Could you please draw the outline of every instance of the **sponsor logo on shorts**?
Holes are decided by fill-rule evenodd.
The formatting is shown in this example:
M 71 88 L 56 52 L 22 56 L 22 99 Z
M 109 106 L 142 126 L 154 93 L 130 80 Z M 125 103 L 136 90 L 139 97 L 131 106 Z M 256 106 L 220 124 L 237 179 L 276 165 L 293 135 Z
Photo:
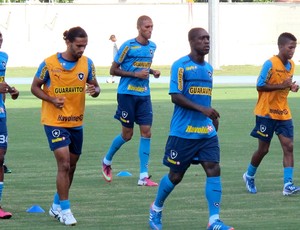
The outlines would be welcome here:
M 176 165 L 180 165 L 180 162 L 178 161 L 173 160 L 169 157 L 168 156 L 167 161 L 170 163 Z
M 175 160 L 177 158 L 178 154 L 175 150 L 170 150 L 170 157 L 166 158 L 168 159 L 166 160 L 172 164 L 176 165 L 180 165 L 180 162 Z
M 64 141 L 65 139 L 65 137 L 59 137 L 60 135 L 60 130 L 59 129 L 56 129 L 52 130 L 52 136 L 55 138 L 51 140 L 52 143 L 61 142 L 59 141 Z
M 56 129 L 52 130 L 52 136 L 55 137 L 59 137 L 60 135 L 60 130 L 59 129 Z
M 268 137 L 268 134 L 263 133 L 267 130 L 267 127 L 264 125 L 260 125 L 260 127 L 258 131 L 257 130 L 257 134 L 264 137 Z

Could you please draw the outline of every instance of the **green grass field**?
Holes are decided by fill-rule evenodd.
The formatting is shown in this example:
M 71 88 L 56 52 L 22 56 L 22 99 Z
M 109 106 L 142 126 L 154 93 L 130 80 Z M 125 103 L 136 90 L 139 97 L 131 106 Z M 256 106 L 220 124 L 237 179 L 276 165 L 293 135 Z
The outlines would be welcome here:
M 88 97 L 87 101 L 85 123 L 85 137 L 82 157 L 79 162 L 70 194 L 72 210 L 78 222 L 74 229 L 131 230 L 148 229 L 148 209 L 155 196 L 157 188 L 145 187 L 138 187 L 139 163 L 137 152 L 139 137 L 139 131 L 137 126 L 133 139 L 124 145 L 115 156 L 113 164 L 114 180 L 109 184 L 102 179 L 100 172 L 101 160 L 115 135 L 120 132 L 120 123 L 112 118 L 116 108 L 116 84 L 102 84 L 102 94 L 96 99 Z M 282 153 L 277 137 L 273 140 L 270 152 L 259 168 L 256 182 L 259 193 L 255 195 L 247 194 L 242 176 L 257 145 L 257 141 L 249 135 L 254 123 L 253 108 L 256 101 L 256 92 L 254 86 L 225 86 L 217 85 L 213 92 L 213 105 L 221 114 L 219 133 L 221 149 L 221 158 L 223 189 L 221 216 L 225 223 L 232 225 L 237 230 L 248 230 L 252 229 L 265 230 L 285 229 L 294 230 L 299 229 L 299 196 L 287 197 L 282 196 Z M 66 227 L 47 216 L 55 189 L 56 163 L 52 153 L 49 149 L 40 119 L 40 111 L 41 101 L 33 97 L 29 91 L 30 85 L 16 85 L 21 94 L 16 102 L 8 98 L 6 103 L 8 114 L 9 146 L 6 158 L 7 165 L 12 169 L 12 174 L 5 174 L 5 188 L 3 196 L 3 207 L 14 214 L 10 220 L 0 220 L 0 226 L 6 229 L 62 229 Z M 183 180 L 176 188 L 166 202 L 163 214 L 163 226 L 165 230 L 198 229 L 206 229 L 208 214 L 204 191 L 205 176 L 200 166 L 192 166 L 186 174 Z M 161 164 L 168 132 L 170 119 L 173 109 L 168 93 L 168 84 L 152 84 L 152 92 L 154 119 L 152 137 L 150 171 L 153 179 L 158 182 L 169 169 Z M 299 145 L 299 94 L 291 94 L 290 104 L 293 111 L 295 130 L 295 183 L 300 184 Z M 46 213 L 26 213 L 27 209 L 36 203 L 44 209 Z M 130 171 L 132 177 L 117 177 L 116 174 L 121 171 Z

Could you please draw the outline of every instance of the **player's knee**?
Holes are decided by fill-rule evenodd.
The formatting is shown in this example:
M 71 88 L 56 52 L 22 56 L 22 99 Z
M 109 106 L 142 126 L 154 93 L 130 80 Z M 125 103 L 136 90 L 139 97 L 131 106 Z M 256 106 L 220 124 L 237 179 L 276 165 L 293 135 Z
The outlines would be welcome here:
M 184 173 L 169 173 L 169 180 L 175 185 L 179 184 L 182 180 L 184 175 Z

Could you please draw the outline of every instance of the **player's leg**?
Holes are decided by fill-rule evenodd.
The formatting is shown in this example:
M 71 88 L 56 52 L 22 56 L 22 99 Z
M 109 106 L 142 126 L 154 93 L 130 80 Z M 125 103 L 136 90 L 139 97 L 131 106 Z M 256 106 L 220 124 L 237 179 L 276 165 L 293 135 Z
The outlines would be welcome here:
M 122 126 L 122 130 L 120 135 L 119 133 L 113 140 L 105 156 L 102 160 L 102 175 L 104 179 L 108 182 L 112 182 L 112 167 L 111 169 L 112 161 L 114 156 L 121 147 L 121 146 L 127 142 L 131 139 L 133 135 L 134 119 L 135 115 L 134 111 L 135 103 L 134 97 L 130 95 L 124 95 L 118 94 L 117 97 L 118 105 L 116 113 L 114 116 L 114 118 L 120 121 Z
M 283 195 L 290 195 L 295 194 L 300 192 L 300 187 L 294 185 L 293 181 L 294 163 L 294 157 L 293 153 L 294 149 L 294 145 L 293 141 L 294 131 L 292 120 L 287 120 L 289 121 L 282 121 L 278 122 L 278 125 L 276 130 L 276 134 L 277 134 L 282 147 L 283 153 L 283 169 L 284 167 L 283 174 Z
M 4 173 L 12 173 L 12 170 L 9 168 L 8 167 L 6 163 L 5 162 L 3 163 Z
M 139 145 L 138 154 L 140 161 L 140 174 L 138 182 L 138 185 L 143 186 L 157 186 L 158 184 L 150 179 L 150 177 L 148 171 L 149 161 L 151 153 L 150 149 L 151 143 L 151 128 L 153 119 L 152 106 L 151 100 L 150 96 L 146 96 L 144 97 L 136 97 L 137 103 L 135 110 L 136 117 L 135 118 L 136 123 L 139 124 L 140 130 L 140 141 Z
M 149 225 L 151 229 L 162 229 L 162 220 L 161 222 L 162 216 L 162 212 L 164 204 L 164 203 L 167 198 L 171 193 L 175 187 L 182 179 L 185 173 L 185 171 L 181 172 L 173 172 L 170 168 L 169 174 L 164 175 L 160 181 L 156 197 L 154 202 L 151 204 L 149 214 Z
M 59 127 L 47 126 L 45 124 L 44 128 L 48 141 L 50 149 L 53 151 L 57 164 L 56 189 L 58 195 L 54 195 L 53 203 L 57 205 L 52 205 L 49 211 L 50 216 L 54 217 L 62 223 L 68 225 L 72 225 L 76 224 L 76 220 L 71 222 L 63 218 L 63 212 L 68 212 L 70 209 L 69 193 L 70 181 L 69 175 L 70 169 L 70 162 L 69 145 L 71 144 L 70 133 L 67 129 Z M 59 199 L 59 201 L 56 200 Z
M 103 177 L 107 182 L 111 182 L 112 180 L 112 167 L 111 169 L 112 161 L 114 156 L 121 147 L 124 144 L 132 138 L 133 132 L 133 128 L 129 128 L 122 126 L 122 133 L 116 136 L 113 140 L 111 144 L 111 145 L 102 161 L 102 175 Z
M 6 118 L 0 118 L 0 219 L 8 219 L 12 217 L 12 214 L 3 210 L 1 206 L 2 202 L 2 196 L 4 188 L 4 167 L 3 169 L 4 160 L 7 148 L 7 144 L 8 136 L 6 122 Z
M 57 162 L 57 177 L 56 181 L 57 191 L 60 200 L 59 201 L 61 209 L 61 213 L 63 222 L 67 225 L 72 225 L 76 224 L 76 220 L 69 224 L 69 218 L 64 217 L 66 213 L 70 213 L 71 211 L 69 196 L 70 180 L 70 159 L 69 148 L 70 147 L 66 146 L 54 150 L 54 154 Z
M 140 125 L 140 135 L 141 133 L 138 153 L 140 161 L 140 177 L 139 175 L 138 185 L 143 186 L 157 186 L 158 184 L 150 179 L 151 176 L 149 176 L 148 169 L 150 155 L 151 135 L 151 126 L 149 125 Z
M 169 174 L 164 175 L 161 179 L 159 184 L 158 189 L 154 202 L 151 204 L 149 214 L 149 225 L 151 229 L 162 229 L 162 212 L 164 204 L 167 198 L 171 193 L 174 189 L 176 185 L 180 183 L 186 171 L 189 167 L 191 163 L 193 156 L 194 150 L 189 140 L 175 137 L 169 137 L 166 144 L 165 153 L 164 157 L 163 162 L 166 166 L 170 168 Z M 180 164 L 177 163 L 180 162 Z
M 256 172 L 260 164 L 263 159 L 267 154 L 269 151 L 270 144 L 275 130 L 276 125 L 276 121 L 274 120 L 260 117 L 256 117 L 256 125 L 252 131 L 250 135 L 258 139 L 258 146 L 257 150 L 253 153 L 251 160 L 248 166 L 247 170 L 243 175 L 243 179 L 245 183 L 248 192 L 253 194 L 257 193 L 257 189 L 255 185 L 255 178 Z
M 220 151 L 218 138 L 219 137 L 215 136 L 209 139 L 205 140 L 201 139 L 199 142 L 200 148 L 198 157 L 201 164 L 206 174 L 205 196 L 207 201 L 209 214 L 208 227 L 209 230 L 216 229 L 221 229 L 232 230 L 233 228 L 224 224 L 220 219 L 220 208 L 222 195 L 221 172 L 219 163 L 220 161 Z

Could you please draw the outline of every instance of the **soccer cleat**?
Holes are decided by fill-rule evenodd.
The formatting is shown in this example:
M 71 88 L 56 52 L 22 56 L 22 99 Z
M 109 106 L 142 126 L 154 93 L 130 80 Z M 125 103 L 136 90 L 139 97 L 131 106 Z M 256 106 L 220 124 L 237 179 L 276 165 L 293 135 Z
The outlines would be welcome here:
M 62 223 L 64 223 L 62 217 L 61 211 L 60 209 L 54 210 L 51 205 L 49 212 L 49 215 L 57 220 Z
M 249 193 L 256 194 L 257 192 L 257 190 L 255 184 L 254 177 L 255 179 L 254 175 L 253 177 L 247 175 L 246 171 L 243 175 L 243 179 L 246 185 L 246 187 L 249 192 Z
M 158 230 L 162 230 L 162 224 L 161 220 L 162 216 L 162 211 L 156 212 L 156 211 L 152 209 L 152 205 L 150 206 L 149 217 L 149 223 L 150 229 Z
M 102 162 L 102 175 L 105 180 L 105 181 L 110 182 L 112 181 L 112 170 L 111 165 L 107 165 Z
M 150 176 L 148 177 L 144 177 L 146 178 L 140 179 L 138 181 L 138 186 L 158 186 L 158 184 L 150 179 L 152 177 Z
M 300 187 L 296 186 L 291 182 L 289 182 L 285 184 L 283 188 L 283 195 L 286 196 L 292 195 L 300 192 Z
M 5 212 L 0 206 L 0 219 L 8 219 L 12 217 L 12 214 L 9 212 Z
M 69 211 L 67 212 L 63 214 L 62 213 L 62 218 L 63 222 L 61 222 L 68 226 L 72 226 L 76 225 L 77 222 L 73 215 L 71 211 Z
M 4 173 L 11 173 L 12 171 L 4 164 L 3 163 Z
M 234 228 L 230 226 L 225 225 L 221 220 L 216 220 L 213 224 L 209 225 L 208 223 L 207 230 L 234 230 Z

